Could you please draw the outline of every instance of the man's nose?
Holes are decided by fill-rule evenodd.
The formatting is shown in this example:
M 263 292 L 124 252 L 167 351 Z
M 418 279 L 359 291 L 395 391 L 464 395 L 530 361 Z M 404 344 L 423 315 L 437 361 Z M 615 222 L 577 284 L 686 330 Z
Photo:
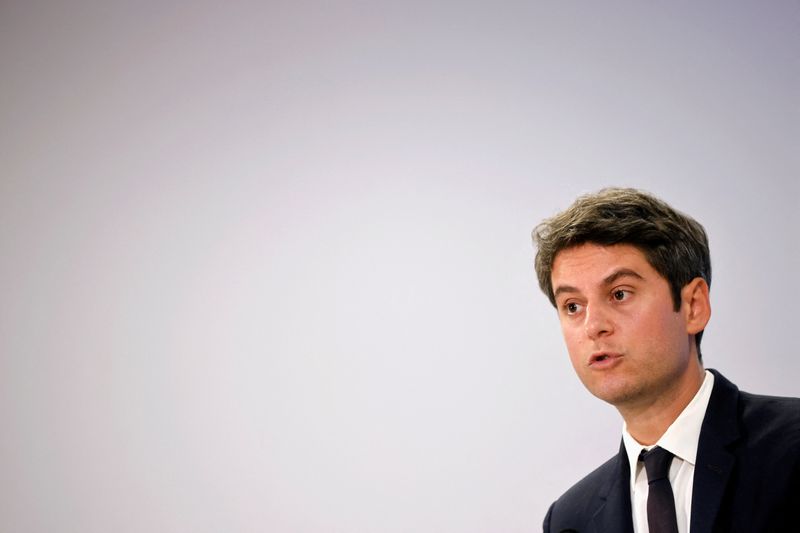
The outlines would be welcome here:
M 607 335 L 613 332 L 613 324 L 606 309 L 601 306 L 595 305 L 588 305 L 586 311 L 585 329 L 588 337 L 593 340 L 600 337 Z

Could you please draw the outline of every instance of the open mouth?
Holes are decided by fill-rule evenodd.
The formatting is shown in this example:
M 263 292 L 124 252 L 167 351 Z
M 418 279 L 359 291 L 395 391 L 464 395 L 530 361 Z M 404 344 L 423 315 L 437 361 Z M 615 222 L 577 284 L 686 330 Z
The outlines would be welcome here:
M 598 353 L 592 355 L 589 362 L 589 365 L 592 365 L 596 363 L 600 363 L 618 358 L 621 355 L 612 353 Z

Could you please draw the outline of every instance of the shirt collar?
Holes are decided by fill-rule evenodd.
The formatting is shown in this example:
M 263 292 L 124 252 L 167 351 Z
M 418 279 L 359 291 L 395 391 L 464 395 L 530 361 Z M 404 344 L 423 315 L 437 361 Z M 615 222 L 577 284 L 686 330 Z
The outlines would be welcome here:
M 629 434 L 626 423 L 623 427 L 622 436 L 629 462 L 632 481 L 637 473 L 638 458 L 642 448 L 649 449 L 657 445 L 669 451 L 677 457 L 693 465 L 695 464 L 701 428 L 714 383 L 714 375 L 706 369 L 703 382 L 697 393 L 676 419 L 667 429 L 654 446 L 642 446 Z

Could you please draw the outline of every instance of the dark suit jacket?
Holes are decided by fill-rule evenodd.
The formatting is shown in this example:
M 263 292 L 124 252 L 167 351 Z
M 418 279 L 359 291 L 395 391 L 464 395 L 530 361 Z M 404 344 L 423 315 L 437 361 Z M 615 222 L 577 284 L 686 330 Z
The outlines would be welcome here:
M 737 387 L 713 369 L 715 381 L 701 430 L 695 468 L 690 527 L 691 533 L 749 533 L 800 532 L 800 399 L 755 395 L 739 391 Z M 609 533 L 632 533 L 630 490 L 630 469 L 623 444 L 619 453 L 576 484 L 551 505 L 544 522 L 544 532 Z

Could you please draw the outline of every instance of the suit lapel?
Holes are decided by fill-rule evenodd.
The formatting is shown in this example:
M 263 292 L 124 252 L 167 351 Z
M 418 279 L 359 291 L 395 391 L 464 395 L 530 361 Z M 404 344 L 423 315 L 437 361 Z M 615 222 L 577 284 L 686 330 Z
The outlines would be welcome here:
M 617 457 L 617 465 L 599 494 L 601 502 L 599 507 L 592 518 L 592 524 L 596 532 L 633 533 L 630 494 L 630 469 L 626 452 L 623 444 L 621 443 L 619 453 Z
M 728 480 L 735 465 L 734 455 L 726 448 L 739 437 L 737 418 L 738 388 L 715 370 L 711 370 L 715 377 L 714 385 L 701 429 L 695 468 L 692 502 L 692 512 L 690 530 L 694 533 L 702 533 L 711 532 L 722 502 Z

